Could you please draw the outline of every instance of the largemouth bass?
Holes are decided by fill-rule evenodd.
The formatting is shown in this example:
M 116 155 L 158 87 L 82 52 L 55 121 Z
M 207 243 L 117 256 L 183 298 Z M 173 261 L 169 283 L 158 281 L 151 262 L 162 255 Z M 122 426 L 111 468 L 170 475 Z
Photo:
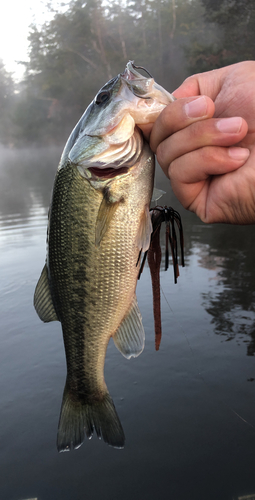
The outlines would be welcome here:
M 127 358 L 139 356 L 144 347 L 144 331 L 135 293 L 138 271 L 137 261 L 140 252 L 149 249 L 152 228 L 149 210 L 153 187 L 154 171 L 154 156 L 136 124 L 142 124 L 154 121 L 165 106 L 175 99 L 150 77 L 142 76 L 129 61 L 124 72 L 108 82 L 98 93 L 83 115 L 71 134 L 64 149 L 56 175 L 49 215 L 47 259 L 35 291 L 34 304 L 39 317 L 45 322 L 57 320 L 62 324 L 67 366 L 67 376 L 58 428 L 57 447 L 60 452 L 82 445 L 85 433 L 90 438 L 94 431 L 109 444 L 115 447 L 123 447 L 125 438 L 122 427 L 104 379 L 104 364 L 107 346 L 111 336 L 119 350 Z

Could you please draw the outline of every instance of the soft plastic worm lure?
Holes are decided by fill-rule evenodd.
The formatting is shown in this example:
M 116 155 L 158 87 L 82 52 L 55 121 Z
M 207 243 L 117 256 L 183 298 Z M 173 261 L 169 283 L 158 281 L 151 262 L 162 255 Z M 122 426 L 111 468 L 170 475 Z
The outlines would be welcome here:
M 156 207 L 150 210 L 153 229 L 151 237 L 151 242 L 149 250 L 144 255 L 140 267 L 138 278 L 139 279 L 143 270 L 147 256 L 151 275 L 152 282 L 153 298 L 154 325 L 155 329 L 155 347 L 157 351 L 159 348 L 162 334 L 161 319 L 160 286 L 160 268 L 162 252 L 161 253 L 160 238 L 160 233 L 161 225 L 164 221 L 166 226 L 165 235 L 165 270 L 167 270 L 169 266 L 169 243 L 171 248 L 173 271 L 174 269 L 174 282 L 177 283 L 177 279 L 179 275 L 178 252 L 178 246 L 176 225 L 179 232 L 179 240 L 181 255 L 181 264 L 184 268 L 184 244 L 182 224 L 180 214 L 171 207 L 156 206 Z M 137 264 L 139 263 L 141 255 L 140 252 Z

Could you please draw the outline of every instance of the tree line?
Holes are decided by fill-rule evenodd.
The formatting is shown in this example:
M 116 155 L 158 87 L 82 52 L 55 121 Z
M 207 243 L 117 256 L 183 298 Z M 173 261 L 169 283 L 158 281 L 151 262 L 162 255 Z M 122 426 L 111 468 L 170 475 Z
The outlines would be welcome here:
M 29 61 L 25 65 L 25 78 L 16 86 L 11 75 L 0 64 L 0 143 L 18 147 L 30 144 L 44 144 L 61 143 L 65 141 L 72 128 L 100 87 L 115 75 L 123 71 L 127 61 L 132 60 L 148 69 L 159 83 L 170 91 L 180 84 L 189 74 L 216 68 L 246 59 L 255 59 L 255 6 L 252 0 L 177 0 L 127 0 L 122 2 L 115 0 L 72 0 L 63 8 L 55 9 L 49 6 L 52 11 L 51 20 L 41 26 L 31 25 L 29 36 Z

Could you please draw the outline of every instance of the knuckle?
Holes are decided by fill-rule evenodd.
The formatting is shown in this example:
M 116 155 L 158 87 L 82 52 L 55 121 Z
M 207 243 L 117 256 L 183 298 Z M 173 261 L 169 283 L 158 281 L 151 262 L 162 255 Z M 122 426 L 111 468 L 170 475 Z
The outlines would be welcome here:
M 215 152 L 212 147 L 205 146 L 200 149 L 200 161 L 204 164 L 211 163 L 215 158 Z
M 222 148 L 215 146 L 206 146 L 202 148 L 201 147 L 200 153 L 203 164 L 216 164 L 220 165 L 225 162 L 225 150 Z
M 189 130 L 190 133 L 192 137 L 195 137 L 200 139 L 200 141 L 205 139 L 204 138 L 205 134 L 208 135 L 207 129 L 209 120 L 205 121 L 204 120 L 201 120 L 194 122 L 190 125 Z
M 167 130 L 171 127 L 173 116 L 173 111 L 172 107 L 173 103 L 171 103 L 164 108 L 160 115 L 160 119 L 162 128 Z
M 157 160 L 161 167 L 165 170 L 169 167 L 168 166 L 172 160 L 174 155 L 173 154 L 171 144 L 172 146 L 172 142 L 170 137 L 168 139 L 161 142 L 158 146 L 156 152 Z
M 213 123 L 210 119 L 205 120 L 200 120 L 192 123 L 187 129 L 187 140 L 191 143 L 196 147 L 200 147 L 215 143 Z
M 158 162 L 162 167 L 165 162 L 165 150 L 164 143 L 160 143 L 157 148 L 156 153 L 157 158 Z
M 171 180 L 173 180 L 175 176 L 175 172 L 179 170 L 177 169 L 176 168 L 176 159 L 175 159 L 171 161 L 168 168 L 168 175 Z

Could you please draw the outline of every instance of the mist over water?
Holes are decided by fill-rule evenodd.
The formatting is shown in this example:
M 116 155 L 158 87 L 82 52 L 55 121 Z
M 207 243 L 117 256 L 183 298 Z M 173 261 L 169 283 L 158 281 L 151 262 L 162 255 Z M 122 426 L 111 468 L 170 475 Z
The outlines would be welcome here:
M 51 191 L 55 175 L 62 150 L 61 147 L 52 146 L 39 148 L 32 148 L 10 149 L 0 146 L 0 180 L 1 186 L 0 211 L 2 215 L 19 214 L 24 216 L 29 215 L 31 209 L 36 204 L 47 209 L 49 205 L 51 196 Z

